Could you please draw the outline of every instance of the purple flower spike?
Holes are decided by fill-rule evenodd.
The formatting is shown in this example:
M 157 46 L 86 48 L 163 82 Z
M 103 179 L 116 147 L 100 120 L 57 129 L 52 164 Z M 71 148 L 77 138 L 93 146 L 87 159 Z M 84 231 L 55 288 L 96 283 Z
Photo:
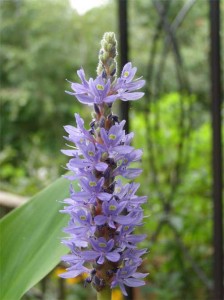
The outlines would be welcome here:
M 146 196 L 136 195 L 139 185 L 133 182 L 127 183 L 127 180 L 132 180 L 141 174 L 142 170 L 136 165 L 141 161 L 142 150 L 134 148 L 131 144 L 134 134 L 132 133 L 126 134 L 124 128 L 125 120 L 120 122 L 117 116 L 112 113 L 112 103 L 118 99 L 125 101 L 139 99 L 145 94 L 137 91 L 144 86 L 145 81 L 140 78 L 134 79 L 137 69 L 130 62 L 125 65 L 119 78 L 116 77 L 116 42 L 113 33 L 106 33 L 99 56 L 100 62 L 97 69 L 98 74 L 96 78 L 86 79 L 84 70 L 80 69 L 77 73 L 82 83 L 71 83 L 72 92 L 67 92 L 77 98 L 80 103 L 94 106 L 94 117 L 90 124 L 89 131 L 85 128 L 83 119 L 76 113 L 75 116 L 77 127 L 66 125 L 65 130 L 68 134 L 67 141 L 71 143 L 70 149 L 61 151 L 70 158 L 66 166 L 70 173 L 66 177 L 71 181 L 70 190 L 70 197 L 64 200 L 65 206 L 60 212 L 70 215 L 70 220 L 64 230 L 70 237 L 62 241 L 70 250 L 69 254 L 62 257 L 62 260 L 69 264 L 67 271 L 59 276 L 66 278 L 72 278 L 86 272 L 89 276 L 85 283 L 92 282 L 92 286 L 99 292 L 105 288 L 119 286 L 124 295 L 128 295 L 124 286 L 137 287 L 144 285 L 143 278 L 148 274 L 138 273 L 137 269 L 143 261 L 142 256 L 146 253 L 146 249 L 139 250 L 137 245 L 146 238 L 145 234 L 134 234 L 135 229 L 142 225 L 143 215 L 142 204 L 146 202 Z M 126 183 L 122 183 L 122 177 L 125 178 Z M 135 167 L 131 167 L 134 161 Z M 75 186 L 79 187 L 78 191 Z

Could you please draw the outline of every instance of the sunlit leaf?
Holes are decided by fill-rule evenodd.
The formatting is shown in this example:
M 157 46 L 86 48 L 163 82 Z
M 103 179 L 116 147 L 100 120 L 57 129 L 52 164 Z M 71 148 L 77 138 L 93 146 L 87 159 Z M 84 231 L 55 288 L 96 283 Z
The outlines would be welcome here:
M 1 245 L 0 263 L 1 271 L 1 281 L 0 296 L 1 300 L 16 300 L 20 299 L 22 295 L 46 275 L 59 263 L 61 255 L 65 254 L 68 250 L 61 244 L 60 240 L 63 235 L 62 229 L 67 223 L 67 216 L 60 213 L 59 212 L 63 205 L 61 201 L 68 196 L 69 182 L 65 179 L 61 178 L 39 193 L 24 205 L 16 209 L 2 219 L 0 223 L 1 229 L 1 237 L 0 241 Z

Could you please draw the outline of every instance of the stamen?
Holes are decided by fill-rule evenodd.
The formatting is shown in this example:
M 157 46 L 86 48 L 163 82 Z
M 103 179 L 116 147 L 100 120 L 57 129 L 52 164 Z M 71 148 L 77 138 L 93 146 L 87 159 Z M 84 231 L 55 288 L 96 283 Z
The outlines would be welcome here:
M 94 152 L 90 151 L 88 151 L 88 155 L 90 156 L 94 156 Z
M 129 72 L 127 71 L 125 71 L 123 76 L 126 77 L 130 76 L 129 75 Z
M 114 140 L 116 139 L 116 135 L 112 134 L 110 134 L 109 137 L 109 139 Z
M 103 91 L 104 90 L 104 86 L 99 84 L 97 84 L 96 87 L 98 90 Z
M 114 211 L 118 208 L 114 205 L 110 205 L 109 208 L 109 210 Z

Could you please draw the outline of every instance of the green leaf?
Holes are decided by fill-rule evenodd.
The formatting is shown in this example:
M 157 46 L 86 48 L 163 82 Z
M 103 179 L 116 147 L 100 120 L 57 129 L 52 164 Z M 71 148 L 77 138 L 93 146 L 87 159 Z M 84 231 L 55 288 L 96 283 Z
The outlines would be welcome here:
M 68 216 L 58 212 L 63 206 L 62 200 L 68 196 L 69 186 L 69 181 L 61 177 L 48 187 L 33 197 L 32 199 L 3 218 L 0 222 L 1 235 L 0 240 L 1 248 L 0 259 L 1 283 L 0 296 L 1 300 L 17 300 L 21 298 L 24 293 L 37 283 L 55 267 L 59 262 L 62 255 L 68 252 L 66 247 L 62 245 L 60 240 L 64 235 L 61 229 L 66 226 L 68 220 Z

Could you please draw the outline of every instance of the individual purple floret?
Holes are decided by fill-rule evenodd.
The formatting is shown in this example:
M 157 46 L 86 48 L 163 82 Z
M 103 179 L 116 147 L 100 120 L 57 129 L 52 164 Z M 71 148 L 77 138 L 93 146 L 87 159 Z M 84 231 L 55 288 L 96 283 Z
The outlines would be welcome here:
M 141 92 L 132 92 L 139 89 L 143 87 L 145 83 L 145 81 L 144 80 L 140 80 L 140 78 L 133 81 L 133 79 L 137 70 L 137 68 L 136 67 L 132 68 L 132 64 L 133 63 L 129 62 L 124 67 L 122 71 L 120 79 L 119 77 L 114 88 L 118 93 L 120 99 L 124 101 L 133 100 L 137 100 L 141 98 L 145 94 Z
M 84 256 L 87 256 L 96 259 L 97 264 L 103 265 L 102 264 L 104 263 L 105 259 L 112 262 L 116 262 L 120 259 L 120 255 L 117 250 L 112 250 L 114 247 L 114 240 L 112 239 L 111 238 L 108 242 L 104 237 L 100 237 L 99 239 L 90 238 L 90 243 L 92 247 L 93 250 L 92 251 L 90 250 L 84 251 Z
M 136 265 L 126 265 L 123 267 L 118 269 L 114 278 L 111 284 L 112 289 L 113 288 L 117 286 L 120 286 L 122 292 L 126 297 L 127 295 L 127 291 L 126 293 L 125 285 L 131 287 L 138 287 L 143 285 L 146 283 L 140 278 L 143 278 L 147 276 L 149 274 L 145 274 L 137 272 L 136 273 L 137 267 Z
M 67 90 L 67 93 L 75 96 L 78 100 L 80 102 L 84 104 L 94 104 L 111 103 L 115 101 L 118 97 L 118 95 L 110 95 L 109 93 L 111 90 L 111 84 L 109 80 L 105 82 L 105 81 L 102 75 L 97 77 L 94 81 L 91 77 L 88 83 L 87 80 L 86 82 L 84 72 L 82 69 L 77 72 L 79 76 L 82 81 L 82 84 L 72 83 L 70 87 L 74 90 L 74 94 L 73 92 L 68 92 Z
M 136 164 L 141 160 L 142 150 L 135 148 L 130 144 L 135 134 L 131 133 L 127 134 L 124 129 L 125 121 L 120 122 L 117 116 L 112 113 L 112 103 L 118 99 L 125 101 L 140 99 L 145 93 L 135 91 L 143 87 L 145 81 L 140 78 L 134 79 L 137 69 L 129 62 L 124 66 L 120 77 L 116 78 L 116 41 L 113 33 L 106 33 L 102 42 L 102 48 L 99 55 L 98 75 L 95 79 L 91 78 L 87 81 L 83 68 L 77 72 L 82 83 L 71 83 L 72 92 L 67 92 L 76 97 L 81 103 L 93 106 L 94 110 L 89 130 L 85 128 L 83 119 L 76 113 L 75 116 L 77 127 L 66 125 L 65 130 L 69 136 L 64 138 L 70 143 L 70 149 L 61 151 L 70 158 L 66 166 L 70 173 L 66 177 L 71 180 L 70 197 L 64 200 L 65 206 L 61 212 L 69 214 L 70 218 L 68 225 L 64 230 L 70 236 L 62 241 L 70 250 L 70 254 L 63 256 L 62 260 L 68 264 L 67 272 L 59 275 L 64 278 L 72 278 L 84 273 L 89 274 L 86 283 L 90 283 L 99 293 L 108 288 L 120 287 L 124 295 L 128 295 L 124 286 L 135 287 L 144 285 L 143 278 L 147 275 L 137 271 L 142 262 L 142 255 L 146 253 L 146 249 L 139 250 L 137 245 L 146 238 L 146 234 L 137 234 L 133 231 L 143 224 L 143 210 L 141 205 L 146 202 L 146 196 L 135 195 L 140 185 L 131 181 L 143 172 Z M 122 177 L 125 178 L 126 183 L 122 183 Z M 131 167 L 134 161 L 136 167 Z
M 140 79 L 132 80 L 138 68 L 132 68 L 131 61 L 124 66 L 121 75 L 121 77 L 117 79 L 116 85 L 111 85 L 110 80 L 105 80 L 102 74 L 95 79 L 91 78 L 86 82 L 84 70 L 80 69 L 77 73 L 81 80 L 82 84 L 75 83 L 71 83 L 71 87 L 74 92 L 65 91 L 69 94 L 73 95 L 77 98 L 80 103 L 92 105 L 93 104 L 113 103 L 115 100 L 119 99 L 124 101 L 133 100 L 137 100 L 143 97 L 144 93 L 142 92 L 132 92 L 143 87 L 146 81 Z

